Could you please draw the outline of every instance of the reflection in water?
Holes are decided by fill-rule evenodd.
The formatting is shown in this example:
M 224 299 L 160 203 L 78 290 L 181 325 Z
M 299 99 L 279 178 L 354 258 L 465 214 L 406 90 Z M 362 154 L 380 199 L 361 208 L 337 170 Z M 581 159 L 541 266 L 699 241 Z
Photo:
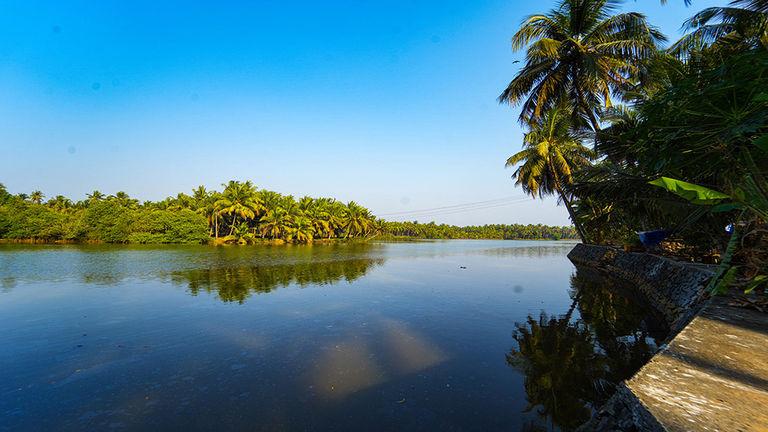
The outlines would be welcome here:
M 501 258 L 512 258 L 516 257 L 535 258 L 539 258 L 566 255 L 573 247 L 575 243 L 563 242 L 560 244 L 550 244 L 538 246 L 516 247 L 504 247 L 483 249 L 478 251 L 478 254 L 483 255 Z
M 629 377 L 649 359 L 668 331 L 647 307 L 639 306 L 638 301 L 622 294 L 624 290 L 592 272 L 580 270 L 571 279 L 573 304 L 564 316 L 550 316 L 543 312 L 536 318 L 529 316 L 525 323 L 517 323 L 513 336 L 517 344 L 506 356 L 507 363 L 524 373 L 528 406 L 525 411 L 535 410 L 542 421 L 550 420 L 552 428 L 573 429 L 589 419 L 593 409 L 608 399 L 617 383 Z M 581 318 L 571 319 L 577 309 Z
M 635 304 L 581 272 L 568 283 L 574 269 L 565 256 L 569 246 L 561 242 L 457 241 L 241 247 L 179 246 L 46 246 L 0 245 L 0 419 L 0 430 L 201 430 L 371 430 L 384 430 L 540 431 L 576 425 L 642 357 L 654 348 L 655 331 Z M 509 351 L 509 320 L 522 322 L 508 360 L 519 372 L 512 370 L 500 355 Z M 526 318 L 527 312 L 541 308 L 549 314 Z M 343 289 L 313 287 L 337 282 Z
M 196 295 L 202 290 L 210 293 L 215 291 L 221 300 L 227 302 L 243 302 L 253 293 L 267 293 L 279 287 L 284 287 L 295 283 L 302 287 L 311 284 L 319 285 L 336 283 L 342 280 L 351 282 L 365 275 L 371 267 L 383 264 L 384 259 L 362 259 L 356 259 L 318 262 L 314 261 L 297 263 L 253 266 L 194 269 L 173 272 L 170 279 L 177 284 L 186 283 L 192 295 Z

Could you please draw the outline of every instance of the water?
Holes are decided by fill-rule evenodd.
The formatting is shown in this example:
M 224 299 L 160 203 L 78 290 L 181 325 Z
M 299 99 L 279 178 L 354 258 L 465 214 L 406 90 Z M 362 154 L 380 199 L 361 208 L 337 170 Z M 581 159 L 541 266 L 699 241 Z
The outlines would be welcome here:
M 597 275 L 576 271 L 566 257 L 573 243 L 514 241 L 448 241 L 432 242 L 242 247 L 174 246 L 0 246 L 0 430 L 421 430 L 462 431 L 569 430 L 587 419 L 594 407 L 609 397 L 614 384 L 635 371 L 653 351 L 666 331 L 641 302 L 623 294 L 623 289 Z

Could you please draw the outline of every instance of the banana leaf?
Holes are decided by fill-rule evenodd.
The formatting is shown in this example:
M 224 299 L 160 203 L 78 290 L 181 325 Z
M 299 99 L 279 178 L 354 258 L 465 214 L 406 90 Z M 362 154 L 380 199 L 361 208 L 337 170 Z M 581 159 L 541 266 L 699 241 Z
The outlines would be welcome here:
M 730 196 L 721 192 L 698 185 L 666 177 L 660 177 L 660 178 L 649 182 L 649 184 L 665 189 L 685 199 L 694 204 L 701 205 L 714 205 L 719 204 L 725 200 L 731 200 Z

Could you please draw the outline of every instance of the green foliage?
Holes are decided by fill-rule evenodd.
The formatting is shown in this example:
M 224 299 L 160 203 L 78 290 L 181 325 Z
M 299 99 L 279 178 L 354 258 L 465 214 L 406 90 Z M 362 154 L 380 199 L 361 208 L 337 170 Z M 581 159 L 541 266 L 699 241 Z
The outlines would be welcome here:
M 138 211 L 135 218 L 131 223 L 131 232 L 126 240 L 131 243 L 177 243 L 198 244 L 206 242 L 209 237 L 207 223 L 203 216 L 189 209 L 181 209 L 177 211 L 161 210 L 150 210 Z
M 224 192 L 209 191 L 201 186 L 190 195 L 182 193 L 158 202 L 139 203 L 123 191 L 108 197 L 98 191 L 88 194 L 86 200 L 74 202 L 63 196 L 54 197 L 45 204 L 37 204 L 32 200 L 41 201 L 42 193 L 25 196 L 12 196 L 0 184 L 0 239 L 30 241 L 88 241 L 114 243 L 176 243 L 199 244 L 213 240 L 219 243 L 251 244 L 266 241 L 310 243 L 319 239 L 334 239 L 369 238 L 382 235 L 428 238 L 551 239 L 574 238 L 575 234 L 571 227 L 549 227 L 541 225 L 490 225 L 482 227 L 458 227 L 445 225 L 387 222 L 377 218 L 366 208 L 354 202 L 344 203 L 328 198 L 303 197 L 299 200 L 270 191 L 259 190 L 250 182 L 232 181 L 224 185 Z
M 131 223 L 135 216 L 134 210 L 118 200 L 109 200 L 95 203 L 86 208 L 83 215 L 83 222 L 88 227 L 87 240 L 101 241 L 109 243 L 126 243 L 131 232 Z
M 521 123 L 542 117 L 546 112 L 563 103 L 569 104 L 575 123 L 589 122 L 595 130 L 599 129 L 597 113 L 601 106 L 611 107 L 613 96 L 621 96 L 629 89 L 643 72 L 643 62 L 657 54 L 657 44 L 666 39 L 657 29 L 648 24 L 645 15 L 633 12 L 616 14 L 616 2 L 609 0 L 561 0 L 556 8 L 545 14 L 539 14 L 528 17 L 512 38 L 512 46 L 514 50 L 526 49 L 526 63 L 499 97 L 499 101 L 516 105 L 522 103 Z
M 706 205 L 717 205 L 725 200 L 732 199 L 729 195 L 701 186 L 679 180 L 666 177 L 661 177 L 647 183 L 663 188 L 685 199 L 693 204 Z
M 596 150 L 607 159 L 574 175 L 574 184 L 568 188 L 578 199 L 574 205 L 577 215 L 592 236 L 601 241 L 614 242 L 624 235 L 610 236 L 611 232 L 635 231 L 664 228 L 673 229 L 685 242 L 707 248 L 723 248 L 726 239 L 722 228 L 735 220 L 736 210 L 747 207 L 765 219 L 768 203 L 765 179 L 768 172 L 768 152 L 761 151 L 761 139 L 768 131 L 768 103 L 763 100 L 764 88 L 768 88 L 768 52 L 757 50 L 737 53 L 724 57 L 717 53 L 719 62 L 702 62 L 686 64 L 667 88 L 636 102 L 632 114 L 612 117 L 610 126 L 596 134 Z M 678 194 L 681 200 L 647 183 L 664 176 L 670 180 L 656 180 L 657 184 Z M 699 208 L 700 204 L 724 203 L 720 207 Z
M 555 240 L 578 238 L 576 231 L 573 227 L 558 227 L 542 225 L 521 225 L 517 224 L 507 225 L 502 224 L 478 226 L 469 226 L 461 227 L 443 224 L 410 222 L 385 222 L 383 232 L 393 236 L 432 239 L 543 239 Z

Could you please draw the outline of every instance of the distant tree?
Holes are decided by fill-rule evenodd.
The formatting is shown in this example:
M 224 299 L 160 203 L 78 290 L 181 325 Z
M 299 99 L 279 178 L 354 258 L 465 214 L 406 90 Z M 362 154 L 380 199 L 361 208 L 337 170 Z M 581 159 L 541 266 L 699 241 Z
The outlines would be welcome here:
M 37 190 L 34 190 L 30 195 L 30 199 L 33 203 L 37 204 L 41 204 L 43 200 L 44 196 L 44 195 L 41 191 Z
M 106 197 L 103 193 L 98 190 L 94 190 L 94 191 L 87 195 L 88 200 L 92 202 L 103 200 Z

